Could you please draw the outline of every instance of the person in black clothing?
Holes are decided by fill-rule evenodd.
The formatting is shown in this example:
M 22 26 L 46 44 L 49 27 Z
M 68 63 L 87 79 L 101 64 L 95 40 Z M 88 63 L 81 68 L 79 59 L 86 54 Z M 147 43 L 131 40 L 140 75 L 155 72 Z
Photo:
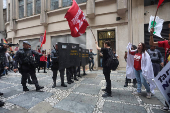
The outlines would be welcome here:
M 7 61 L 5 53 L 7 49 L 9 46 L 7 45 L 2 45 L 4 46 L 0 47 L 0 74 L 1 76 L 4 71 L 4 68 L 8 69 L 7 68 Z M 4 106 L 5 103 L 1 101 L 0 102 L 0 107 Z M 0 92 L 0 96 L 1 96 L 4 94 Z
M 54 83 L 52 87 L 53 88 L 57 87 L 56 86 L 57 73 L 58 69 L 60 72 L 61 84 L 61 86 L 66 87 L 68 86 L 64 83 L 64 73 L 65 69 L 64 69 L 59 70 L 59 61 L 58 47 L 58 43 L 56 43 L 55 48 L 56 49 L 52 50 L 51 55 L 52 64 L 51 69 L 53 72 L 53 78 L 52 76 L 53 82 Z
M 47 58 L 47 69 L 49 69 L 51 64 L 50 60 L 51 56 L 50 53 L 48 53 Z
M 33 55 L 37 56 L 41 56 L 43 55 L 39 53 L 34 50 L 31 50 L 29 45 L 31 44 L 27 41 L 23 41 L 23 49 L 18 50 L 15 56 L 14 57 L 15 60 L 14 69 L 13 71 L 16 72 L 18 71 L 18 62 L 19 64 L 19 72 L 20 72 L 22 76 L 21 81 L 21 83 L 23 87 L 23 91 L 29 91 L 29 90 L 26 85 L 26 81 L 27 81 L 29 75 L 31 76 L 32 80 L 35 85 L 36 89 L 36 91 L 40 91 L 38 90 L 45 88 L 40 86 L 39 87 L 38 81 L 36 75 L 35 67 L 35 63 Z
M 96 42 L 97 51 L 98 50 L 102 52 L 103 52 L 103 59 L 102 63 L 103 69 L 103 73 L 105 77 L 106 83 L 106 88 L 104 89 L 101 90 L 106 92 L 105 93 L 105 94 L 102 95 L 102 97 L 106 97 L 111 96 L 111 92 L 112 94 L 111 89 L 111 82 L 110 77 L 111 69 L 106 65 L 108 62 L 109 54 L 108 53 L 111 48 L 110 47 L 110 42 L 108 41 L 107 40 L 104 44 L 104 48 L 102 48 L 98 47 L 98 43 Z
M 89 69 L 90 71 L 93 70 L 94 64 L 94 56 L 98 54 L 94 54 L 92 51 L 92 49 L 90 49 L 89 56 Z M 92 63 L 92 67 L 91 65 Z

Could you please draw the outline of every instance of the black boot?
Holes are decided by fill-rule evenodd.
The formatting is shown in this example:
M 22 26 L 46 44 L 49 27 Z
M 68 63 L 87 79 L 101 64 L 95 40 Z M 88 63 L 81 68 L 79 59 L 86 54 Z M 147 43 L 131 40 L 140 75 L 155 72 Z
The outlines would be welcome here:
M 66 87 L 68 86 L 64 83 L 62 83 L 61 85 L 62 87 Z
M 75 76 L 74 80 L 79 81 Z
M 0 102 L 0 107 L 4 106 L 5 103 L 1 101 Z
M 4 94 L 0 92 L 0 96 L 2 96 Z
M 37 91 L 41 91 L 39 90 L 45 88 L 43 86 L 39 86 L 39 84 L 37 83 L 35 84 L 36 90 Z
M 23 91 L 28 91 L 30 90 L 26 87 L 28 86 L 23 86 Z
M 85 72 L 83 75 L 87 75 Z
M 128 83 L 125 83 L 124 87 L 127 87 L 128 85 Z
M 55 88 L 56 86 L 56 80 L 53 80 L 53 84 L 52 88 Z

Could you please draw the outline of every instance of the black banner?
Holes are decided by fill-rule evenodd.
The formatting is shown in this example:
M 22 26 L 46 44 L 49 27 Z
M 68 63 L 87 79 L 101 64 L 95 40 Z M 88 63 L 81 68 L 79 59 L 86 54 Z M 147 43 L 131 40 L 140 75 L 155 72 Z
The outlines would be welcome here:
M 60 43 L 59 41 L 58 45 L 59 57 L 59 70 L 70 67 L 69 60 L 70 62 L 69 56 L 70 58 L 70 55 L 69 52 L 70 54 L 69 50 L 70 52 L 69 45 L 68 43 Z
M 79 44 L 68 43 L 70 44 L 68 44 L 69 46 L 69 65 L 72 66 L 80 66 L 80 62 L 79 53 Z

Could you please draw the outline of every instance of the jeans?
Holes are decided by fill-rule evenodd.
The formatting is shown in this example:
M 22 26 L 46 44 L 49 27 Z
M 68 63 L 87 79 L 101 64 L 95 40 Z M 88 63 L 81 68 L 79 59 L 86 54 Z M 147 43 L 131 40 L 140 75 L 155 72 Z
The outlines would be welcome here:
M 50 66 L 50 61 L 47 61 L 47 68 L 51 67 Z
M 159 63 L 152 63 L 153 67 L 154 75 L 155 78 L 160 71 L 160 67 L 161 68 Z
M 91 70 L 92 69 L 93 71 L 94 63 L 94 59 L 91 59 L 89 62 L 89 69 Z M 92 63 L 92 68 L 91 66 Z
M 100 58 L 100 65 L 102 68 L 102 62 L 103 58 Z
M 148 94 L 149 92 L 150 94 L 150 88 L 148 84 L 142 74 L 142 70 L 135 70 L 135 74 L 137 82 L 137 92 L 140 93 L 141 91 L 142 84 L 143 84 Z

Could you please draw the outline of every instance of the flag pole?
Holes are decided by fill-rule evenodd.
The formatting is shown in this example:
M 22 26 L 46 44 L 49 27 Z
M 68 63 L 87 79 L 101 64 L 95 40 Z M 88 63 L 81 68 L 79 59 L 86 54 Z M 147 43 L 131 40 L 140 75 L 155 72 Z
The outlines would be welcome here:
M 154 27 L 154 25 L 156 17 L 158 11 L 158 7 L 155 14 L 153 25 L 153 29 Z
M 96 39 L 93 32 L 91 28 L 91 26 L 89 26 L 94 38 L 94 39 L 96 43 Z

